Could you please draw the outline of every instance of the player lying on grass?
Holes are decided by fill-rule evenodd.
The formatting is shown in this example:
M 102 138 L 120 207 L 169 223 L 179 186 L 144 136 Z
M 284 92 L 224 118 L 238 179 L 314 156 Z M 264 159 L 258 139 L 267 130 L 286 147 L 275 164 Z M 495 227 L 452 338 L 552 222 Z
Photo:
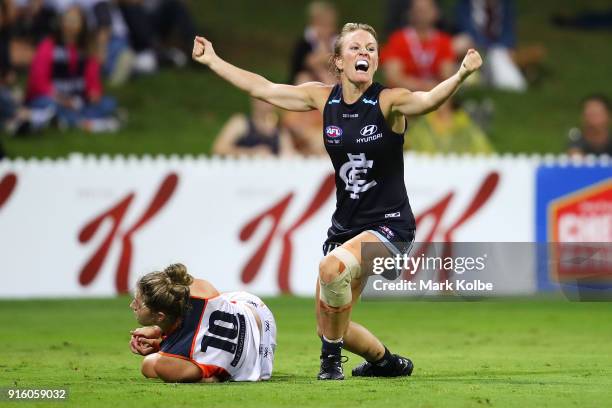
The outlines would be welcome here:
M 276 342 L 276 325 L 271 310 L 257 297 L 245 292 L 229 292 L 220 294 L 209 281 L 193 278 L 182 264 L 174 264 L 159 272 L 152 272 L 139 279 L 134 298 L 130 305 L 139 323 L 145 326 L 132 331 L 130 345 L 132 352 L 145 356 L 141 366 L 142 374 L 148 378 L 159 378 L 167 382 L 192 382 L 249 381 L 265 380 L 271 378 Z

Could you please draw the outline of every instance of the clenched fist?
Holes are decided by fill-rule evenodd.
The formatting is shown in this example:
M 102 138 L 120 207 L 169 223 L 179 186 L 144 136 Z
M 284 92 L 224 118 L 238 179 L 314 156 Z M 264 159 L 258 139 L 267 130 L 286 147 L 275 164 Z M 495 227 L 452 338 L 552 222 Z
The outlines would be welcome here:
M 196 36 L 194 40 L 194 44 L 192 54 L 192 58 L 196 61 L 200 63 L 205 65 L 209 65 L 211 61 L 216 55 L 212 46 L 212 43 L 203 37 Z
M 462 79 L 466 78 L 481 67 L 483 61 L 480 55 L 477 51 L 473 49 L 469 49 L 464 58 L 459 69 L 459 73 Z

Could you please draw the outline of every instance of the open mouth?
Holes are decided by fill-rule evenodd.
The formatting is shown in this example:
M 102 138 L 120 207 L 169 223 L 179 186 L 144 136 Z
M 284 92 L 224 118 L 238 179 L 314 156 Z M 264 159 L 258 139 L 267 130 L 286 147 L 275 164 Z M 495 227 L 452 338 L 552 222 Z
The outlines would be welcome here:
M 369 67 L 369 63 L 365 60 L 358 60 L 355 65 L 355 67 L 356 71 L 365 72 L 367 72 Z

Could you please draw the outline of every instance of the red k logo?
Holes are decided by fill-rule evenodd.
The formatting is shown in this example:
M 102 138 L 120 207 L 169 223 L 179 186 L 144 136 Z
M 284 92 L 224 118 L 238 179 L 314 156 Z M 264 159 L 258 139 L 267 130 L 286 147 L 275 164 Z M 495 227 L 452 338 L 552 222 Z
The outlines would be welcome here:
M 90 241 L 95 235 L 102 223 L 108 220 L 112 222 L 112 227 L 100 245 L 81 269 L 79 279 L 80 285 L 87 286 L 95 279 L 103 264 L 113 243 L 117 242 L 122 246 L 116 272 L 116 288 L 119 293 L 124 293 L 128 291 L 129 273 L 133 250 L 132 238 L 137 232 L 155 217 L 168 202 L 174 193 L 178 183 L 178 176 L 174 173 L 170 173 L 163 181 L 147 208 L 132 226 L 124 228 L 122 224 L 125 216 L 136 194 L 131 192 L 109 209 L 98 215 L 81 229 L 78 238 L 80 243 L 84 244 Z
M 16 174 L 12 173 L 7 173 L 0 181 L 0 210 L 4 206 L 14 191 L 15 187 L 17 183 L 17 178 Z
M 294 193 L 290 192 L 263 212 L 257 215 L 241 229 L 239 237 L 241 241 L 248 241 L 257 230 L 263 220 L 268 219 L 272 220 L 272 225 L 259 246 L 243 268 L 241 278 L 244 283 L 250 283 L 257 275 L 272 243 L 276 238 L 282 242 L 282 251 L 278 266 L 278 285 L 282 292 L 290 294 L 289 276 L 293 250 L 292 234 L 311 218 L 320 209 L 333 193 L 335 189 L 334 175 L 332 173 L 324 179 L 314 196 L 301 215 L 283 231 L 279 232 L 279 228 L 285 212 L 294 197 Z
M 448 228 L 442 228 L 441 222 L 447 210 L 455 195 L 455 191 L 450 191 L 443 198 L 421 213 L 416 216 L 417 227 L 422 225 L 423 221 L 431 218 L 430 228 L 426 233 L 419 247 L 414 248 L 411 256 L 417 257 L 422 254 L 426 254 L 430 245 L 434 241 L 440 241 L 444 242 L 442 257 L 452 257 L 452 245 L 454 234 L 461 226 L 478 212 L 491 197 L 496 189 L 500 178 L 499 173 L 495 172 L 490 172 L 483 181 L 471 201 L 456 220 L 450 224 Z M 403 278 L 410 280 L 417 274 L 411 274 L 408 268 L 404 273 Z M 445 270 L 441 270 L 440 281 L 447 279 Z

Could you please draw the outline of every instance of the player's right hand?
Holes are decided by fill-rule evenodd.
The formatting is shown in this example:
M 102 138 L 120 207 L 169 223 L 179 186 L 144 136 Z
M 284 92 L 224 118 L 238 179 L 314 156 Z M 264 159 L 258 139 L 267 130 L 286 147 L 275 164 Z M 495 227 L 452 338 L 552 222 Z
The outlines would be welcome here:
M 212 46 L 212 43 L 203 37 L 196 36 L 194 40 L 194 44 L 192 54 L 192 58 L 196 61 L 200 63 L 205 65 L 209 65 L 212 60 L 216 55 Z

